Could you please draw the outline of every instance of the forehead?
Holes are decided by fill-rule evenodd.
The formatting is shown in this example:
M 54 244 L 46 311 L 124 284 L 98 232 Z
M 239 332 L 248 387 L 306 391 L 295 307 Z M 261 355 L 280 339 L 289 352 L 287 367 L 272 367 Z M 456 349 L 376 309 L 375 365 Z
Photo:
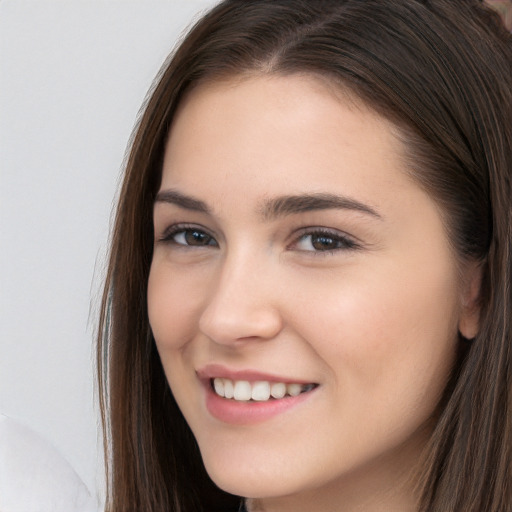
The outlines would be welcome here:
M 174 183 L 202 177 L 206 179 L 208 174 L 217 178 L 243 177 L 247 180 L 260 176 L 269 189 L 275 183 L 285 181 L 291 187 L 302 179 L 307 180 L 311 188 L 324 187 L 327 180 L 339 177 L 341 169 L 345 169 L 364 178 L 362 171 L 376 164 L 375 170 L 382 174 L 386 168 L 378 163 L 393 161 L 394 169 L 403 169 L 403 147 L 397 137 L 394 125 L 372 111 L 360 102 L 326 81 L 310 76 L 292 75 L 288 76 L 254 76 L 203 84 L 192 90 L 183 100 L 175 116 L 166 149 L 163 170 L 163 187 L 169 179 Z

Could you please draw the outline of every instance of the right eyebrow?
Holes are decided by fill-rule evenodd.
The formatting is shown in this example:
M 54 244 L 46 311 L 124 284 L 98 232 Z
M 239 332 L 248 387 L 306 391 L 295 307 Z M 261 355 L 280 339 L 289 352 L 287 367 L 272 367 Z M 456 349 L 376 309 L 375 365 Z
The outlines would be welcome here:
M 210 214 L 210 210 L 204 202 L 185 195 L 177 191 L 172 189 L 167 190 L 159 191 L 155 199 L 155 203 L 166 203 L 173 204 L 185 209 L 199 212 L 203 213 Z

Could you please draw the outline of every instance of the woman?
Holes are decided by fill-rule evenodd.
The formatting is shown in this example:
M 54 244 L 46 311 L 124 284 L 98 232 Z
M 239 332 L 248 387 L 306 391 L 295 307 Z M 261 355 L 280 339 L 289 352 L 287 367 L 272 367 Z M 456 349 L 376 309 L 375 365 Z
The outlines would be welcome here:
M 510 363 L 511 268 L 512 56 L 510 36 L 491 11 L 475 0 L 315 1 L 224 1 L 197 23 L 159 75 L 134 136 L 119 201 L 104 299 L 98 355 L 109 468 L 109 511 L 236 510 L 243 502 L 248 510 L 498 512 L 512 509 Z

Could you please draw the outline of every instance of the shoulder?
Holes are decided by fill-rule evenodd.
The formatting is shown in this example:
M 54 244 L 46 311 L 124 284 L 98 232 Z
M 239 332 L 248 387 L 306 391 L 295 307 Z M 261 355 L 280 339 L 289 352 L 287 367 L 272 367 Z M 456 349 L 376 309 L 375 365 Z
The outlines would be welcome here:
M 85 485 L 71 466 L 58 451 L 29 428 L 10 418 L 0 415 L 0 511 L 5 512 L 92 512 L 99 510 Z

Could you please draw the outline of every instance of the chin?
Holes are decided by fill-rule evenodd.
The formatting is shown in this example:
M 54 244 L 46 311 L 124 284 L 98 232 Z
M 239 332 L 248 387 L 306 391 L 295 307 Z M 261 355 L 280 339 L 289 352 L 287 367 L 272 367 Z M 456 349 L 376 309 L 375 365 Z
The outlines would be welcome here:
M 238 465 L 234 465 L 230 467 L 223 463 L 216 462 L 209 464 L 205 460 L 205 466 L 208 473 L 213 482 L 221 489 L 230 494 L 247 498 L 272 498 L 292 494 L 297 491 L 297 486 L 294 486 L 292 482 L 284 479 L 282 471 L 273 471 L 267 465 L 262 472 L 262 467 L 256 467 L 250 464 L 245 464 L 243 468 Z

